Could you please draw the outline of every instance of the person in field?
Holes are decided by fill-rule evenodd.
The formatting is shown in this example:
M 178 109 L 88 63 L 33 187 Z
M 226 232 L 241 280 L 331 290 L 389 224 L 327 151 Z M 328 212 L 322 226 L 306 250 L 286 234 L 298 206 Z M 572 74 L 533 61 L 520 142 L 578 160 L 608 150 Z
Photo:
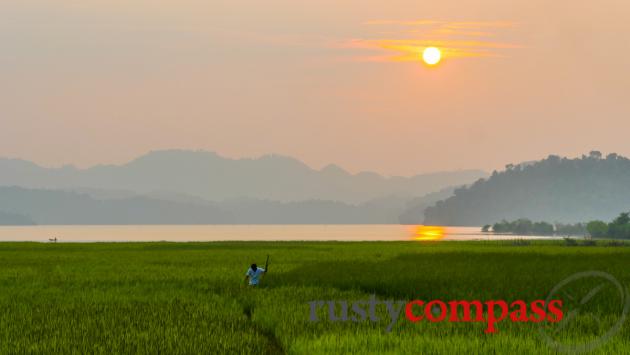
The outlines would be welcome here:
M 266 273 L 265 269 L 258 267 L 255 263 L 251 265 L 251 266 L 247 271 L 245 277 L 245 281 L 249 280 L 249 285 L 252 286 L 258 286 L 260 281 L 260 278 Z

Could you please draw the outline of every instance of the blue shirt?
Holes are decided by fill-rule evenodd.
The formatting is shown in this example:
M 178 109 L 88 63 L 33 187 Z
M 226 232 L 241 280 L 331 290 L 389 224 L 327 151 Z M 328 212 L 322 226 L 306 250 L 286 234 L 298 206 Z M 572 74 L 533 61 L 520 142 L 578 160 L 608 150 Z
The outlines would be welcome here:
M 262 275 L 265 271 L 264 269 L 259 267 L 255 271 L 250 268 L 248 270 L 245 275 L 249 277 L 249 285 L 258 285 L 260 275 Z

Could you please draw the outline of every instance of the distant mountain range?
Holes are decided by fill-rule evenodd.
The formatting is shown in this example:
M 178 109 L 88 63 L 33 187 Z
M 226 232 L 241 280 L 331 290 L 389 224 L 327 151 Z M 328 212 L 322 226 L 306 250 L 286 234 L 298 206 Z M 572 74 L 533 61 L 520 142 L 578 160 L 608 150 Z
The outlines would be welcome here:
M 45 168 L 24 160 L 0 159 L 0 225 L 59 224 L 356 224 L 421 224 L 476 226 L 521 218 L 553 222 L 574 223 L 595 219 L 610 220 L 621 212 L 630 210 L 630 160 L 615 154 L 604 157 L 597 151 L 573 160 L 552 155 L 541 161 L 507 165 L 505 171 L 495 172 L 489 177 L 482 171 L 471 170 L 418 175 L 410 177 L 388 177 L 368 172 L 352 174 L 332 164 L 318 171 L 295 159 L 279 156 L 266 156 L 256 159 L 228 159 L 209 152 L 172 150 L 153 152 L 122 165 L 111 165 L 80 169 L 69 166 L 60 168 Z
M 264 199 L 287 202 L 315 199 L 336 201 L 348 203 L 361 203 L 377 198 L 392 196 L 417 197 L 451 186 L 457 186 L 470 183 L 481 177 L 488 176 L 484 171 L 468 170 L 426 174 L 409 177 L 386 177 L 370 172 L 351 174 L 336 165 L 330 165 L 320 170 L 313 169 L 296 159 L 275 155 L 264 156 L 257 159 L 228 159 L 211 152 L 195 151 L 169 150 L 152 152 L 123 165 L 101 165 L 86 169 L 79 169 L 69 166 L 58 168 L 44 168 L 28 161 L 8 159 L 0 159 L 0 186 L 16 186 L 49 189 L 83 189 L 131 192 L 135 194 L 147 194 L 157 192 L 179 193 L 214 201 L 238 198 Z
M 210 152 L 170 150 L 153 152 L 122 165 L 103 165 L 81 170 L 71 166 L 59 168 L 45 168 L 28 161 L 13 159 L 0 159 L 0 193 L 0 224 L 179 224 L 270 223 L 286 224 L 297 223 L 399 223 L 403 214 L 404 220 L 417 222 L 422 219 L 422 212 L 426 205 L 435 202 L 436 196 L 448 197 L 453 186 L 468 184 L 486 175 L 483 171 L 467 170 L 419 175 L 408 177 L 386 177 L 370 172 L 351 174 L 332 164 L 321 170 L 312 169 L 296 159 L 274 155 L 253 159 L 227 159 Z M 441 195 L 430 194 L 445 189 Z
M 405 207 L 398 216 L 399 223 L 411 225 L 412 224 L 424 224 L 425 220 L 424 213 L 426 209 L 434 205 L 439 201 L 446 199 L 452 196 L 454 192 L 454 188 L 451 187 L 419 197 L 407 201 Z
M 357 205 L 325 200 L 310 200 L 294 202 L 283 202 L 243 198 L 216 202 L 180 197 L 170 200 L 147 196 L 137 196 L 117 198 L 97 199 L 85 193 L 59 190 L 27 189 L 19 187 L 0 187 L 0 225 L 25 225 L 38 224 L 61 225 L 95 225 L 164 224 L 397 224 L 401 222 L 401 216 L 407 208 L 416 207 L 417 204 L 426 205 L 421 198 L 412 200 L 394 197 L 374 200 Z M 409 220 L 412 224 L 421 222 L 421 212 Z
M 2 212 L 0 210 L 0 226 L 13 225 L 34 225 L 36 224 L 33 220 L 28 217 L 22 215 L 10 213 Z
M 610 154 L 604 158 L 599 151 L 595 151 L 574 160 L 553 155 L 538 162 L 515 165 L 508 165 L 503 172 L 495 172 L 487 179 L 480 180 L 467 187 L 456 189 L 453 196 L 439 202 L 425 210 L 425 223 L 441 225 L 478 226 L 498 222 L 503 219 L 510 220 L 525 218 L 540 221 L 572 223 L 599 219 L 607 221 L 615 217 L 621 212 L 630 211 L 630 160 L 615 154 Z

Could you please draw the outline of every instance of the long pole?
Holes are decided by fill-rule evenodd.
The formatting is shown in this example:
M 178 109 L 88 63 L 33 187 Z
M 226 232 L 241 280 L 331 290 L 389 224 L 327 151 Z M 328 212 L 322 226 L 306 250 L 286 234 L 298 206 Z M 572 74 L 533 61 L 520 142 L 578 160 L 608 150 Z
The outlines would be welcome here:
M 269 272 L 268 271 L 269 255 L 267 255 L 267 257 L 265 265 L 265 273 Z

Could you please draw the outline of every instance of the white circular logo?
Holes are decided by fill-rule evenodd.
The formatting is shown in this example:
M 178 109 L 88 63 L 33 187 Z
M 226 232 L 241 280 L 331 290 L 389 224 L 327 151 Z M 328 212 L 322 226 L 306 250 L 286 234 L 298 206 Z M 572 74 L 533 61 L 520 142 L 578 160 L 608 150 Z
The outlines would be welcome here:
M 549 304 L 550 300 L 559 299 L 563 301 L 563 318 L 560 322 L 541 324 L 539 329 L 542 337 L 556 351 L 567 353 L 581 353 L 590 351 L 602 345 L 619 332 L 625 320 L 630 307 L 630 298 L 628 292 L 615 277 L 607 273 L 598 271 L 587 271 L 573 274 L 559 283 L 552 289 L 547 297 L 545 304 Z

